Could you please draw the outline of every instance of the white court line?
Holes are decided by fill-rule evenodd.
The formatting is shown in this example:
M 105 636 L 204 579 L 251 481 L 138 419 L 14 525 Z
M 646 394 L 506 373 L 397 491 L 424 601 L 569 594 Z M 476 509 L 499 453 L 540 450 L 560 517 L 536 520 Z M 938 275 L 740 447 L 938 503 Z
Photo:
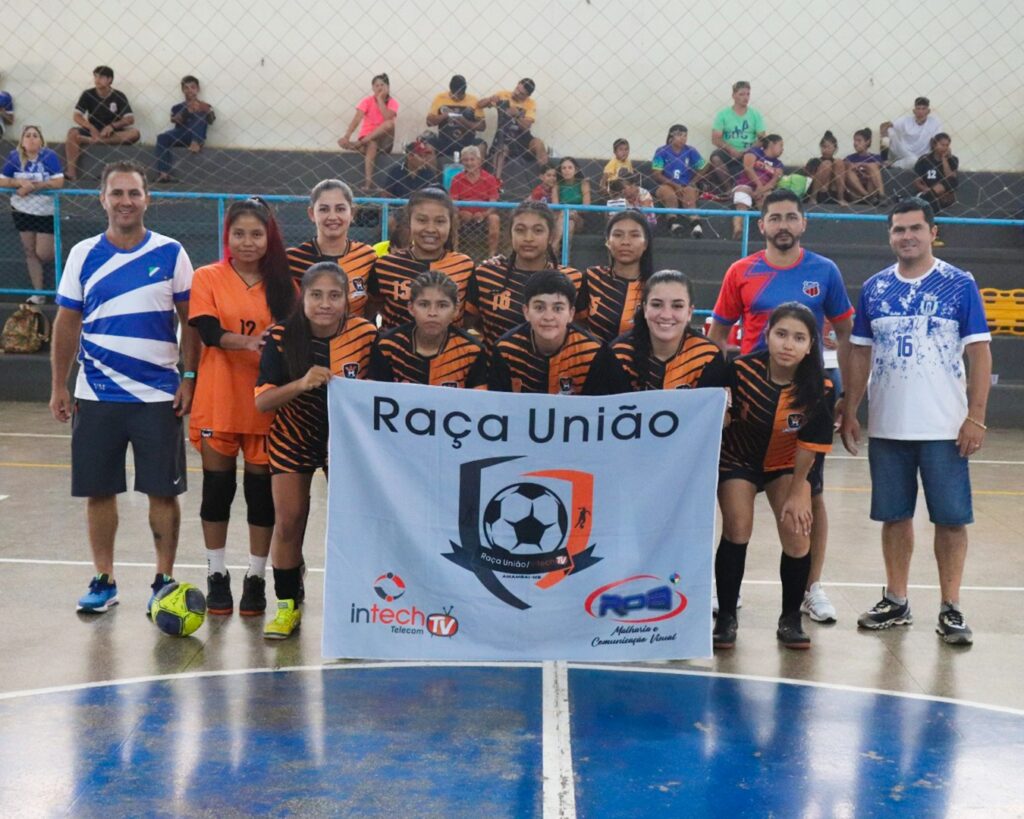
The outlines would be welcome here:
M 575 819 L 576 813 L 569 713 L 569 691 L 567 665 L 564 661 L 545 661 L 542 666 L 542 708 L 543 728 L 542 732 L 543 784 L 543 819 Z
M 37 438 L 71 439 L 71 434 L 53 434 L 33 433 L 11 432 L 0 432 L 0 437 L 14 437 Z
M 74 692 L 89 689 L 199 678 L 283 672 L 335 671 L 375 669 L 451 667 L 456 668 L 530 668 L 543 667 L 540 662 L 522 661 L 497 662 L 492 661 L 458 662 L 454 661 L 356 661 L 338 665 L 312 665 L 188 672 L 118 679 L 14 691 L 0 693 L 0 701 L 42 695 Z M 809 687 L 944 703 L 1024 717 L 1024 709 L 996 705 L 914 692 L 906 692 L 798 679 L 665 667 L 579 663 L 573 662 L 571 668 L 581 670 L 595 670 L 620 673 L 642 673 L 709 677 Z
M 0 564 L 13 564 L 93 567 L 92 561 L 27 558 L 0 558 Z M 1024 587 L 1012 586 L 980 586 L 964 585 L 960 587 L 962 591 L 993 592 L 1024 592 Z M 859 588 L 878 588 L 885 583 L 880 580 L 871 582 L 853 582 L 828 581 L 823 584 L 827 586 Z M 116 561 L 114 567 L 153 569 L 153 564 L 148 562 Z M 780 580 L 776 579 L 761 580 L 745 578 L 743 583 L 757 585 L 780 585 Z M 207 564 L 177 563 L 175 569 L 206 570 Z M 937 585 L 919 584 L 910 584 L 908 588 L 920 590 L 936 590 L 941 588 Z M 234 564 L 226 566 L 230 570 L 243 571 L 248 568 L 248 564 Z M 324 568 L 307 566 L 307 572 L 315 574 L 325 572 Z

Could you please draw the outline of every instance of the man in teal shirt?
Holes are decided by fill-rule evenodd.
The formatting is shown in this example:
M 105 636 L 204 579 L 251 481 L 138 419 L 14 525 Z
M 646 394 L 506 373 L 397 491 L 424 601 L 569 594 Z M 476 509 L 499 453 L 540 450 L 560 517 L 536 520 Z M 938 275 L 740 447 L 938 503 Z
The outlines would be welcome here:
M 760 112 L 749 106 L 751 90 L 750 83 L 745 81 L 737 81 L 732 86 L 733 105 L 718 112 L 714 120 L 712 130 L 712 142 L 716 148 L 710 157 L 710 177 L 721 191 L 726 192 L 732 189 L 733 181 L 742 169 L 742 157 L 745 151 L 754 145 L 765 133 L 764 121 Z

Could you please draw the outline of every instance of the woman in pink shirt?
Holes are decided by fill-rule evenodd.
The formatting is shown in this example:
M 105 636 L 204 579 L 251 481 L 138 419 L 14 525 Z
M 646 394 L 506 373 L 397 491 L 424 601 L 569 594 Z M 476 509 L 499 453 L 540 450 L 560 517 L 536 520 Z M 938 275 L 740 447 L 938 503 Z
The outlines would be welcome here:
M 372 78 L 372 94 L 364 98 L 356 107 L 356 111 L 345 133 L 338 141 L 339 146 L 344 149 L 364 153 L 364 191 L 369 192 L 373 189 L 373 173 L 378 152 L 390 153 L 393 146 L 396 120 L 399 104 L 390 94 L 390 85 L 388 75 L 384 72 Z M 357 138 L 353 141 L 352 136 L 358 126 L 359 130 Z

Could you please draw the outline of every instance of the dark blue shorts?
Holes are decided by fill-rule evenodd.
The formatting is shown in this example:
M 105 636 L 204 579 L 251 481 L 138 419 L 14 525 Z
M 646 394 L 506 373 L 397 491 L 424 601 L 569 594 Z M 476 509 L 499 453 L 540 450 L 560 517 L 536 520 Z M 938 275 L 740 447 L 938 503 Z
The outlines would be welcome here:
M 939 525 L 958 526 L 973 523 L 972 499 L 967 458 L 962 457 L 954 440 L 912 441 L 870 438 L 868 452 L 872 483 L 871 520 L 893 522 L 911 519 L 915 513 L 919 472 L 931 523 Z

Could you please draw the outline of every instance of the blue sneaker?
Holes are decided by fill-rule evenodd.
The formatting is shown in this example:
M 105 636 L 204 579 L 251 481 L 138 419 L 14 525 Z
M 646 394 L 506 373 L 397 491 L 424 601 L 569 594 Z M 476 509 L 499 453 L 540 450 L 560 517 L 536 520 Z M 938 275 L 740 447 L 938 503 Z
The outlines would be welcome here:
M 112 606 L 119 603 L 116 583 L 110 581 L 109 575 L 101 574 L 94 577 L 90 582 L 88 592 L 78 600 L 77 611 L 101 613 L 105 612 Z
M 151 618 L 151 611 L 153 603 L 157 594 L 167 585 L 176 581 L 170 575 L 162 574 L 157 574 L 152 585 L 151 583 L 152 593 L 146 607 L 146 616 Z

